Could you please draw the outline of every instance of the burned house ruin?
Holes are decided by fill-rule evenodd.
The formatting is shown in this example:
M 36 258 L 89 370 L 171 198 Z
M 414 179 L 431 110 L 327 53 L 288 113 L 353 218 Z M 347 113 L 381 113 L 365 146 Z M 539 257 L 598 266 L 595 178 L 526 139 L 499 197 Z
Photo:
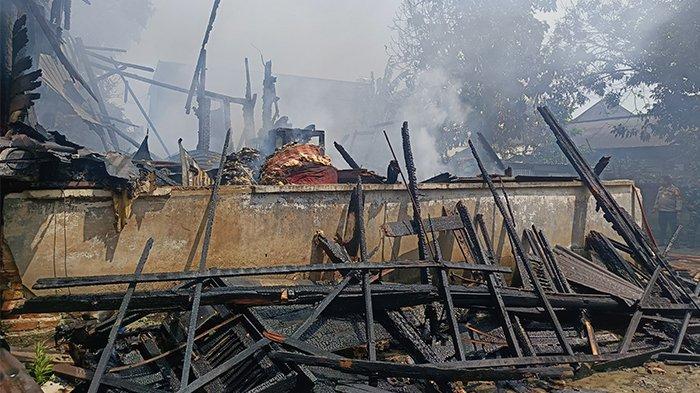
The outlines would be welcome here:
M 0 3 L 1 54 L 0 116 L 1 264 L 3 347 L 0 351 L 0 388 L 10 392 L 41 392 L 19 361 L 36 364 L 39 355 L 15 344 L 21 332 L 50 335 L 52 375 L 77 391 L 180 392 L 285 392 L 308 391 L 376 392 L 471 391 L 487 385 L 499 391 L 531 391 L 533 384 L 555 391 L 560 381 L 656 361 L 685 365 L 698 364 L 700 285 L 693 271 L 679 267 L 668 255 L 676 236 L 663 247 L 654 241 L 635 182 L 622 179 L 602 180 L 607 160 L 592 166 L 561 121 L 544 105 L 536 109 L 568 162 L 567 171 L 554 175 L 508 165 L 480 133 L 468 139 L 468 159 L 476 172 L 466 176 L 444 173 L 419 180 L 415 135 L 406 120 L 377 134 L 386 171 L 371 171 L 351 138 L 340 139 L 331 130 L 295 124 L 287 117 L 271 59 L 263 62 L 259 96 L 246 57 L 242 98 L 209 90 L 207 80 L 208 39 L 213 32 L 221 1 L 214 0 L 188 86 L 175 63 L 162 62 L 155 68 L 118 60 L 119 48 L 93 46 L 70 34 L 70 1 L 13 0 Z M 169 141 L 160 124 L 167 124 L 167 107 L 179 99 L 196 125 L 196 147 L 188 150 L 188 140 Z M 104 93 L 114 79 L 140 111 L 143 128 L 118 115 Z M 151 102 L 147 104 L 131 89 L 136 82 L 151 86 Z M 240 107 L 242 129 L 233 126 L 231 110 Z M 362 118 L 358 128 L 373 123 Z

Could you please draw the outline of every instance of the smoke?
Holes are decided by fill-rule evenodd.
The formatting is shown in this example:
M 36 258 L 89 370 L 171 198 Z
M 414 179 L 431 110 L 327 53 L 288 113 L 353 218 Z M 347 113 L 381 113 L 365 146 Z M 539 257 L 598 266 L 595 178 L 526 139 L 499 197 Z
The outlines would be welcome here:
M 452 125 L 465 123 L 471 110 L 459 98 L 460 91 L 458 86 L 452 81 L 444 70 L 437 68 L 433 68 L 421 73 L 415 80 L 415 88 L 412 92 L 401 104 L 397 111 L 397 118 L 409 121 L 411 132 L 412 143 L 419 178 L 426 178 L 444 172 L 450 172 L 455 173 L 457 169 L 448 164 L 448 157 L 441 154 L 440 146 L 445 144 L 445 138 L 451 137 L 447 131 Z
M 253 92 L 259 94 L 256 109 L 256 127 L 260 127 L 262 80 L 261 55 L 273 61 L 273 75 L 280 75 L 277 88 L 281 115 L 288 115 L 295 126 L 303 127 L 311 123 L 328 131 L 327 141 L 338 140 L 359 129 L 356 125 L 347 125 L 345 121 L 336 119 L 340 114 L 353 112 L 367 100 L 354 97 L 345 100 L 345 110 L 329 110 L 324 104 L 324 98 L 333 96 L 335 87 L 317 86 L 312 96 L 300 90 L 285 76 L 290 75 L 354 83 L 363 77 L 367 81 L 372 71 L 382 72 L 387 60 L 385 46 L 390 38 L 390 25 L 399 0 L 386 0 L 379 2 L 371 0 L 307 0 L 303 1 L 268 0 L 264 1 L 222 1 L 207 49 L 207 89 L 235 97 L 243 97 L 245 84 L 243 58 L 249 57 Z M 117 46 L 129 51 L 125 54 L 112 54 L 119 60 L 154 67 L 161 61 L 180 63 L 193 71 L 213 0 L 134 0 L 115 2 L 111 0 L 93 0 L 91 6 L 79 1 L 74 3 L 75 13 L 71 34 L 81 36 L 87 45 Z M 191 115 L 184 115 L 184 95 L 181 105 L 168 108 L 167 116 L 182 127 L 158 127 L 171 151 L 176 150 L 178 138 L 183 137 L 187 148 L 194 148 L 197 131 L 191 128 Z M 240 107 L 234 104 L 231 109 L 234 141 L 238 141 L 243 124 Z M 129 120 L 145 126 L 145 121 L 131 99 L 125 106 Z M 149 103 L 148 84 L 132 81 L 131 86 L 144 104 Z M 141 29 L 141 6 L 134 8 L 129 5 L 139 1 L 147 5 L 150 17 Z M 222 139 L 225 129 L 212 130 L 212 150 L 216 150 L 216 139 Z M 132 28 L 139 30 L 134 35 L 123 31 Z M 162 156 L 162 150 L 157 145 L 152 148 Z M 121 105 L 121 96 L 115 102 Z M 136 72 L 151 77 L 148 73 Z
M 297 128 L 312 124 L 327 131 L 327 145 L 340 141 L 362 166 L 383 173 L 389 160 L 388 150 L 381 133 L 385 127 L 401 160 L 399 132 L 401 121 L 409 121 L 419 177 L 424 178 L 446 171 L 461 175 L 474 174 L 462 161 L 450 162 L 449 157 L 457 152 L 449 146 L 464 144 L 470 132 L 489 132 L 486 127 L 501 127 L 499 131 L 519 128 L 520 123 L 503 124 L 497 116 L 484 115 L 486 109 L 476 103 L 465 104 L 459 84 L 454 82 L 455 69 L 448 63 L 421 64 L 424 71 L 412 76 L 411 94 L 386 102 L 373 91 L 369 75 L 373 71 L 379 75 L 388 62 L 387 47 L 392 42 L 392 27 L 402 0 L 309 0 L 299 1 L 271 0 L 251 2 L 222 1 L 208 47 L 207 89 L 240 98 L 244 90 L 244 56 L 250 59 L 253 92 L 258 93 L 256 127 L 260 127 L 260 101 L 262 74 L 261 55 L 273 61 L 273 74 L 279 76 L 277 88 L 281 116 L 286 114 Z M 213 0 L 168 0 L 92 0 L 93 6 L 74 1 L 73 34 L 82 36 L 86 44 L 123 47 L 128 53 L 115 55 L 118 59 L 154 67 L 160 61 L 180 63 L 192 71 Z M 500 32 L 505 42 L 525 40 L 524 45 L 539 45 L 539 41 L 517 36 L 511 29 L 517 18 L 497 5 L 488 4 L 468 21 L 457 23 L 466 29 L 465 40 L 472 40 L 464 52 L 449 55 L 480 56 L 497 51 L 503 60 L 478 73 L 471 69 L 458 70 L 461 80 L 471 80 L 487 96 L 506 99 L 521 92 L 521 104 L 532 106 L 531 98 L 540 94 L 534 82 L 516 76 L 528 74 L 528 59 L 488 39 L 494 30 Z M 164 109 L 169 124 L 158 129 L 173 151 L 178 138 L 184 138 L 186 147 L 193 148 L 196 142 L 196 130 L 192 128 L 192 115 L 185 115 L 183 102 Z M 573 2 L 557 1 L 557 11 L 537 13 L 536 18 L 549 24 L 544 34 L 549 34 L 566 13 L 565 4 L 574 7 L 587 1 L 578 0 Z M 243 125 L 239 106 L 233 105 L 230 111 L 236 143 Z M 131 99 L 125 106 L 130 121 L 146 126 L 144 120 Z M 131 86 L 144 103 L 148 102 L 148 85 L 134 81 Z M 225 132 L 222 126 L 212 131 L 212 150 L 216 150 Z M 646 33 L 631 38 L 628 46 L 637 47 L 648 37 Z M 328 150 L 338 168 L 345 165 L 331 146 Z M 383 116 L 375 109 L 382 104 L 388 105 L 391 116 Z M 501 23 L 493 25 L 486 19 L 495 13 L 501 18 Z M 539 32 L 540 25 L 533 23 L 533 29 Z M 462 142 L 449 144 L 457 137 Z M 640 19 L 631 14 L 630 20 Z M 299 76 L 311 77 L 300 81 Z

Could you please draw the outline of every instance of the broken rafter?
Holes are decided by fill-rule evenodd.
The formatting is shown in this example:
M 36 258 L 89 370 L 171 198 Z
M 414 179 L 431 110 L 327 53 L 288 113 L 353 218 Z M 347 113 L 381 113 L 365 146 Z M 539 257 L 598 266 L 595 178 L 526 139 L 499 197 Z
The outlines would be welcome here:
M 547 107 L 542 106 L 537 108 L 541 115 L 556 137 L 558 145 L 591 193 L 596 200 L 598 206 L 603 210 L 605 219 L 612 224 L 613 228 L 625 241 L 630 248 L 634 259 L 645 268 L 648 274 L 656 273 L 656 266 L 661 266 L 675 286 L 696 308 L 700 309 L 700 305 L 696 301 L 686 286 L 681 281 L 676 272 L 658 252 L 657 248 L 649 240 L 626 210 L 621 207 L 603 185 L 598 177 L 589 166 L 565 131 L 558 123 Z M 660 275 L 659 283 L 668 289 L 671 283 L 666 280 L 664 275 Z
M 257 268 L 223 269 L 210 269 L 202 272 L 196 271 L 153 273 L 147 273 L 136 279 L 132 274 L 77 277 L 68 278 L 62 277 L 38 279 L 32 289 L 52 289 L 84 286 L 117 284 L 176 281 L 186 281 L 191 280 L 202 281 L 209 278 L 222 277 L 236 277 L 262 275 L 270 275 L 309 272 L 322 272 L 360 270 L 406 269 L 421 268 L 436 268 L 442 266 L 451 269 L 455 269 L 484 272 L 505 273 L 512 273 L 511 268 L 495 265 L 477 265 L 458 262 L 405 261 L 395 262 L 357 263 L 337 263 L 306 265 L 299 266 L 295 265 Z
M 197 62 L 189 89 L 185 106 L 185 111 L 188 115 L 191 109 L 192 101 L 197 85 L 200 73 L 204 66 L 203 62 L 205 55 L 204 53 L 216 18 L 217 12 L 221 0 L 214 0 L 205 32 L 200 49 Z
M 369 361 L 376 361 L 376 347 L 374 329 L 374 318 L 371 287 L 371 272 L 365 269 L 362 273 L 362 279 L 363 297 L 365 309 L 365 331 L 367 343 L 366 343 Z M 361 263 L 366 263 L 368 260 L 364 216 L 364 195 L 362 185 L 361 177 L 358 176 L 354 199 L 356 204 L 355 213 L 355 223 L 357 230 L 360 252 L 359 254 Z M 376 382 L 373 378 L 370 383 L 376 386 Z M 340 146 L 336 144 L 336 147 Z
M 159 81 L 136 74 L 127 72 L 120 72 L 124 77 L 153 85 L 158 87 L 182 93 L 187 93 L 188 90 L 179 86 L 174 85 Z M 245 98 L 235 97 L 207 90 L 205 92 L 206 96 L 215 100 L 228 101 L 237 104 L 242 105 L 246 103 Z M 95 67 L 104 71 L 111 72 L 116 71 L 112 68 L 99 64 L 94 64 Z
M 334 142 L 334 146 L 348 165 L 353 169 L 357 170 L 361 169 L 360 165 L 358 164 L 341 144 Z
M 330 287 L 325 285 L 292 286 L 239 286 L 207 289 L 202 295 L 202 305 L 225 304 L 255 305 L 278 304 L 311 304 L 317 302 L 330 292 Z M 20 306 L 13 310 L 14 314 L 111 310 L 118 309 L 123 297 L 123 292 L 109 293 L 40 296 L 28 299 Z M 431 285 L 413 284 L 373 284 L 371 288 L 375 309 L 386 308 L 393 309 L 418 305 L 433 301 L 440 300 L 437 288 Z M 134 311 L 149 310 L 182 310 L 191 308 L 191 289 L 182 289 L 159 290 L 135 293 L 129 308 Z M 630 308 L 624 301 L 610 295 L 576 294 L 548 294 L 552 306 L 572 311 L 582 308 L 605 311 L 630 312 Z M 494 306 L 493 299 L 486 287 L 465 287 L 460 285 L 450 287 L 456 307 L 481 307 L 490 308 Z M 533 291 L 503 287 L 501 292 L 506 307 L 533 308 L 542 306 L 537 295 Z M 361 306 L 361 287 L 350 286 L 339 298 L 343 307 Z M 694 309 L 692 305 L 675 305 L 660 307 L 644 306 L 642 309 L 666 315 L 683 315 L 686 311 Z
M 469 139 L 469 146 L 481 172 L 484 180 L 487 184 L 493 196 L 495 203 L 503 218 L 505 226 L 513 248 L 513 254 L 517 261 L 522 262 L 534 287 L 536 293 L 540 299 L 554 327 L 559 343 L 567 354 L 573 355 L 573 351 L 567 341 L 561 325 L 555 312 L 532 268 L 530 261 L 525 253 L 515 230 L 513 222 L 496 191 L 495 187 L 490 176 L 484 167 L 472 142 Z
M 215 179 L 206 212 L 206 222 L 199 264 L 199 271 L 204 272 L 206 268 L 206 264 L 214 221 L 218 199 L 218 193 L 223 173 L 223 169 L 226 159 L 226 155 L 231 135 L 231 130 L 229 129 L 226 134 L 219 166 L 219 170 Z M 192 308 L 190 312 L 190 319 L 187 334 L 187 342 L 181 380 L 180 391 L 183 391 L 188 385 L 193 346 L 195 340 L 199 309 L 203 286 L 202 282 L 198 282 L 195 286 L 193 295 Z
M 112 348 L 114 345 L 123 320 L 136 287 L 136 283 L 131 283 L 129 286 L 118 311 L 114 322 L 110 331 L 106 345 L 103 349 L 95 371 L 88 389 L 88 393 L 96 393 L 99 388 L 102 379 L 108 365 L 108 361 L 112 355 Z M 154 242 L 150 237 L 147 241 L 137 265 L 135 275 L 137 277 L 141 274 Z
M 511 351 L 516 357 L 522 357 L 523 353 L 517 340 L 517 337 L 513 328 L 510 317 L 503 301 L 500 291 L 500 286 L 498 281 L 494 274 L 488 274 L 487 279 L 488 287 L 495 300 L 498 310 L 497 316 L 501 323 L 506 340 Z M 456 208 L 466 233 L 466 241 L 471 253 L 476 259 L 478 264 L 485 265 L 490 265 L 491 261 L 486 256 L 480 244 L 470 216 L 464 204 L 461 201 L 457 203 Z

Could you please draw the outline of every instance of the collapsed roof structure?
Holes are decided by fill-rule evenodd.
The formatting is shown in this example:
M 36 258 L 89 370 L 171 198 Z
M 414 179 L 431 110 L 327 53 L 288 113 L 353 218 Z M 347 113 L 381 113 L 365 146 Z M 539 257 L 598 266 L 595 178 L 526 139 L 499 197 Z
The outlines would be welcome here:
M 155 160 L 148 147 L 148 134 L 139 144 L 120 133 L 103 107 L 96 76 L 80 77 L 52 29 L 42 28 L 56 55 L 41 57 L 40 69 L 29 73 L 31 57 L 24 56 L 27 16 L 22 16 L 7 24 L 12 13 L 0 5 L 4 31 L 13 42 L 4 42 L 0 108 L 2 180 L 14 190 L 76 185 L 107 189 L 131 199 L 161 186 L 205 188 L 209 197 L 203 219 L 198 263 L 183 271 L 146 272 L 153 245 L 170 239 L 148 238 L 131 244 L 142 250 L 133 273 L 44 277 L 34 282 L 33 291 L 102 287 L 102 291 L 32 296 L 14 304 L 7 315 L 117 311 L 105 320 L 69 319 L 57 329 L 55 339 L 71 356 L 71 363 L 55 364 L 53 372 L 91 391 L 151 392 L 156 391 L 337 391 L 360 392 L 399 391 L 464 391 L 481 381 L 496 381 L 499 387 L 522 389 L 528 376 L 549 380 L 638 364 L 653 357 L 676 363 L 698 363 L 698 297 L 700 285 L 671 267 L 665 255 L 597 177 L 604 168 L 591 168 L 558 122 L 546 108 L 538 108 L 561 149 L 618 237 L 614 239 L 595 231 L 589 232 L 585 251 L 550 244 L 548 233 L 534 226 L 516 227 L 515 212 L 502 181 L 509 176 L 488 170 L 476 145 L 468 142 L 481 176 L 466 179 L 440 174 L 430 182 L 475 182 L 488 189 L 512 256 L 494 247 L 495 227 L 489 229 L 482 213 L 472 214 L 463 202 L 457 203 L 441 217 L 426 216 L 407 121 L 401 129 L 404 171 L 391 145 L 386 177 L 367 171 L 339 143 L 334 145 L 351 169 L 337 170 L 325 154 L 325 133 L 312 126 L 301 129 L 280 123 L 271 62 L 266 62 L 263 100 L 263 136 L 271 145 L 264 162 L 259 151 L 247 147 L 231 152 L 231 130 L 227 133 L 220 153 L 210 154 L 208 99 L 241 104 L 247 120 L 242 140 L 255 133 L 252 112 L 256 99 L 248 87 L 243 100 L 206 91 L 206 45 L 219 1 L 214 4 L 189 90 L 186 111 L 196 98 L 200 140 L 195 154 L 181 147 L 176 161 Z M 268 266 L 216 268 L 208 262 L 221 188 L 225 184 L 324 184 L 341 182 L 357 184 L 348 199 L 349 239 L 332 239 L 305 227 L 329 262 L 315 264 L 283 263 Z M 118 149 L 117 135 L 138 148 L 135 154 L 96 153 L 29 119 L 42 73 L 45 82 L 79 114 L 83 109 L 65 81 L 73 77 L 95 101 L 96 111 L 83 113 L 106 144 Z M 365 192 L 367 182 L 405 188 L 413 217 L 383 224 L 383 237 L 417 239 L 417 259 L 377 260 L 367 242 Z M 124 70 L 133 66 L 99 54 L 75 40 L 76 56 L 90 56 L 105 73 L 119 75 L 129 91 L 128 78 L 138 79 Z M 446 233 L 453 236 L 463 256 L 462 262 L 447 259 L 437 237 Z M 41 27 L 60 22 L 56 16 L 49 22 L 33 0 L 12 3 L 33 16 Z M 281 277 L 282 285 L 263 285 L 254 280 L 258 277 Z M 289 274 L 303 274 L 296 283 L 285 279 Z M 496 168 L 507 170 L 495 156 Z

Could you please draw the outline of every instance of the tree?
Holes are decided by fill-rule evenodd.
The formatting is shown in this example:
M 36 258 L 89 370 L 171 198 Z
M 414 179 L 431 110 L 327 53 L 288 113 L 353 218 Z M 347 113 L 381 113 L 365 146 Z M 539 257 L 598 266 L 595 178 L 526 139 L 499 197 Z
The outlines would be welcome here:
M 399 8 L 393 27 L 395 33 L 390 48 L 391 64 L 402 73 L 405 87 L 412 91 L 412 96 L 417 105 L 411 105 L 417 111 L 427 108 L 439 108 L 437 115 L 427 112 L 436 129 L 438 147 L 444 155 L 452 147 L 465 145 L 468 132 L 481 132 L 491 140 L 499 151 L 506 154 L 531 149 L 543 143 L 546 133 L 535 107 L 544 104 L 566 119 L 574 108 L 584 103 L 586 99 L 557 57 L 560 53 L 549 49 L 546 44 L 548 25 L 537 17 L 539 13 L 556 10 L 556 0 L 506 0 L 502 1 L 472 0 L 405 0 Z
M 552 43 L 560 53 L 569 55 L 572 62 L 571 67 L 579 70 L 581 77 L 581 89 L 605 98 L 608 105 L 616 105 L 627 95 L 632 94 L 642 104 L 636 109 L 646 117 L 642 130 L 628 129 L 620 125 L 616 131 L 625 137 L 639 131 L 641 139 L 648 138 L 652 133 L 668 141 L 684 144 L 697 150 L 700 103 L 700 62 L 697 57 L 700 44 L 700 4 L 697 0 L 637 0 L 633 1 L 589 0 L 580 0 L 569 8 L 553 33 Z

